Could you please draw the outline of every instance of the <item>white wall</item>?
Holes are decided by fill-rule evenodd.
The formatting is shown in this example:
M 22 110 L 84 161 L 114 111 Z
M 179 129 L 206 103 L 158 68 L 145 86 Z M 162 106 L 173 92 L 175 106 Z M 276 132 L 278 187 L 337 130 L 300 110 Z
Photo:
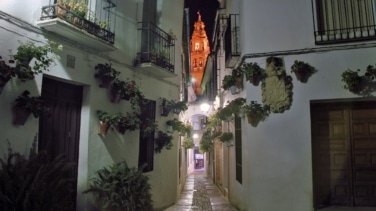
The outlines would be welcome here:
M 110 102 L 107 90 L 99 87 L 94 75 L 94 66 L 99 63 L 111 62 L 116 70 L 121 71 L 120 80 L 130 78 L 142 85 L 142 90 L 147 98 L 157 101 L 157 110 L 156 117 L 161 129 L 164 130 L 164 125 L 168 118 L 161 117 L 159 113 L 159 98 L 163 97 L 176 100 L 180 96 L 179 81 L 181 72 L 180 49 L 183 7 L 183 0 L 170 2 L 163 5 L 163 10 L 171 10 L 172 6 L 176 11 L 172 13 L 162 13 L 164 20 L 171 20 L 161 25 L 166 32 L 171 28 L 178 38 L 176 42 L 175 71 L 178 77 L 164 81 L 158 80 L 136 72 L 133 66 L 133 60 L 137 52 L 137 13 L 141 4 L 134 1 L 118 1 L 116 17 L 115 47 L 119 49 L 112 52 L 99 52 L 87 51 L 79 45 L 74 45 L 58 40 L 54 40 L 63 44 L 64 51 L 59 54 L 61 59 L 44 74 L 67 82 L 82 85 L 84 89 L 81 116 L 78 186 L 78 210 L 85 210 L 90 209 L 86 197 L 81 194 L 87 187 L 89 178 L 93 177 L 97 170 L 103 167 L 125 159 L 130 166 L 138 166 L 139 132 L 127 132 L 122 135 L 110 129 L 107 135 L 100 137 L 97 133 L 99 125 L 95 110 L 102 109 L 112 113 L 130 111 L 129 102 L 121 101 L 118 105 Z M 0 156 L 7 152 L 7 139 L 15 151 L 27 154 L 30 148 L 33 138 L 38 131 L 39 120 L 33 117 L 29 118 L 24 126 L 13 126 L 10 110 L 14 99 L 26 89 L 30 90 L 32 95 L 41 95 L 42 73 L 34 79 L 24 83 L 15 78 L 8 82 L 0 96 L 0 115 L 3 121 L 0 131 Z M 160 208 L 169 206 L 176 201 L 178 186 L 178 135 L 174 134 L 174 147 L 170 150 L 163 150 L 161 154 L 154 154 L 154 171 L 147 173 L 150 177 L 151 190 L 155 208 Z M 18 46 L 18 41 L 33 41 L 40 45 L 47 42 L 46 34 L 37 34 L 5 20 L 0 18 L 0 55 L 6 58 L 9 54 L 8 49 L 12 49 L 15 53 Z M 40 17 L 40 8 L 48 4 L 49 0 L 36 0 L 20 1 L 0 0 L 0 7 L 2 11 L 36 26 L 36 22 Z M 75 56 L 77 66 L 73 69 L 65 66 L 67 54 Z M 28 7 L 19 7 L 24 4 Z
M 341 73 L 348 69 L 364 71 L 367 66 L 375 64 L 374 56 L 376 52 L 375 48 L 367 48 L 355 49 L 350 47 L 350 50 L 334 50 L 327 52 L 310 53 L 280 56 L 285 61 L 286 74 L 291 75 L 290 68 L 295 59 L 306 62 L 315 67 L 318 71 L 304 84 L 296 80 L 293 74 L 293 98 L 291 108 L 282 113 L 272 113 L 266 121 L 260 123 L 256 128 L 248 124 L 246 116 L 242 121 L 242 133 L 243 184 L 238 183 L 235 179 L 235 165 L 230 165 L 230 195 L 230 201 L 241 210 L 263 211 L 268 210 L 313 211 L 313 198 L 311 148 L 310 101 L 322 99 L 352 99 L 360 97 L 343 88 L 344 84 L 341 80 Z M 272 0 L 266 1 L 260 0 L 246 1 L 239 1 L 241 25 L 241 50 L 246 62 L 257 62 L 261 67 L 265 68 L 267 56 L 252 58 L 253 53 L 264 53 L 277 56 L 279 51 L 313 48 L 321 48 L 314 44 L 312 12 L 311 1 L 288 0 L 284 1 Z M 225 94 L 223 102 L 238 97 L 246 97 L 247 101 L 254 100 L 262 102 L 261 86 L 254 86 L 244 80 L 245 90 L 237 95 Z M 230 153 L 230 163 L 235 164 L 235 150 L 232 146 Z M 353 45 L 357 43 L 331 45 L 334 46 Z M 222 74 L 231 74 L 228 70 L 222 69 Z M 228 14 L 234 12 L 226 10 Z M 366 43 L 376 43 L 371 41 Z

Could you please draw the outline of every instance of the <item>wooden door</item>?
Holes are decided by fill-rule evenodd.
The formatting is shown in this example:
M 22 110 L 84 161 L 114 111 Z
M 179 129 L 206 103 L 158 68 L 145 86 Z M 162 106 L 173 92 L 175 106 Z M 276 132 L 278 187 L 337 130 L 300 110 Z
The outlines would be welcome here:
M 360 103 L 342 103 L 322 104 L 312 105 L 311 109 L 312 133 L 312 154 L 313 166 L 314 200 L 315 207 L 318 208 L 325 206 L 375 206 L 376 184 L 376 111 L 376 104 L 368 102 Z
M 80 127 L 80 118 L 82 102 L 82 86 L 78 86 L 65 83 L 44 77 L 42 87 L 42 96 L 45 100 L 50 111 L 40 117 L 39 126 L 39 139 L 38 146 L 39 150 L 46 150 L 49 158 L 51 159 L 62 153 L 65 153 L 68 161 L 78 164 L 79 141 Z M 77 181 L 77 164 L 69 173 L 68 177 L 73 178 Z

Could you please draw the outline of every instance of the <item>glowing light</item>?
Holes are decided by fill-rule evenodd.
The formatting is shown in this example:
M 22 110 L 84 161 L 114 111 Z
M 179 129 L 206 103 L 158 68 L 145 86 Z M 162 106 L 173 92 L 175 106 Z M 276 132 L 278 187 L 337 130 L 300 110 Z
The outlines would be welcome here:
M 200 107 L 201 111 L 206 112 L 208 112 L 209 108 L 210 110 L 210 105 L 206 103 L 204 103 L 200 105 Z
M 193 138 L 195 139 L 198 138 L 198 134 L 193 134 Z

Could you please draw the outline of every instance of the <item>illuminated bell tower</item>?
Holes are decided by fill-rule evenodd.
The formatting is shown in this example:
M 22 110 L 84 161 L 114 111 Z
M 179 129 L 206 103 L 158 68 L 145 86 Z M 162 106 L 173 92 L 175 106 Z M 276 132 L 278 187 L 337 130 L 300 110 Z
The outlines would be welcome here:
M 192 79 L 192 86 L 196 95 L 201 95 L 201 85 L 204 73 L 204 70 L 208 54 L 210 53 L 210 49 L 208 40 L 207 35 L 205 30 L 205 26 L 204 22 L 202 22 L 200 13 L 198 10 L 198 19 L 194 25 L 194 30 L 191 39 L 191 53 L 190 51 L 191 59 L 191 69 L 190 71 Z

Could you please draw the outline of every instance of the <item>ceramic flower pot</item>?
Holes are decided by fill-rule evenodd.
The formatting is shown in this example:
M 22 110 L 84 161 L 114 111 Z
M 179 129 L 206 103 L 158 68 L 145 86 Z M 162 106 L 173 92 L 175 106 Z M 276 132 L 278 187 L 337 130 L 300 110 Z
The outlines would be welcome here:
M 101 135 L 106 134 L 110 126 L 111 125 L 107 122 L 100 122 L 100 125 L 98 133 L 99 134 Z
M 16 125 L 24 125 L 29 116 L 30 116 L 31 112 L 28 110 L 22 107 L 14 106 L 12 110 L 13 110 L 13 124 Z

